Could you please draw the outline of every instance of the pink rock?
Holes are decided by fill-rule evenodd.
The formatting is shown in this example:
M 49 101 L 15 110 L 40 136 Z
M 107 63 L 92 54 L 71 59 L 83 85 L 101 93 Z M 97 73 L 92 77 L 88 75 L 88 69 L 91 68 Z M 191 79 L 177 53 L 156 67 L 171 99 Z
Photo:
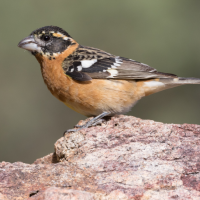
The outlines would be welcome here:
M 4 162 L 0 163 L 0 193 L 8 199 L 73 199 L 116 200 L 120 199 L 149 200 L 177 200 L 200 199 L 200 126 L 187 124 L 180 125 L 172 124 L 165 124 L 148 120 L 143 120 L 133 117 L 120 115 L 113 118 L 105 124 L 98 126 L 85 129 L 78 132 L 71 133 L 59 139 L 55 144 L 55 153 L 39 159 L 35 163 L 30 165 L 19 162 L 13 164 Z

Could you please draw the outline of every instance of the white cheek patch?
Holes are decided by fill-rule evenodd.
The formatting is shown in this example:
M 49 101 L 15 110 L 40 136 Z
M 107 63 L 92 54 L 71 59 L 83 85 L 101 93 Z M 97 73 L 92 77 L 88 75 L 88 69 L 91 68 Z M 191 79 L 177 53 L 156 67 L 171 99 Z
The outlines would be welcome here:
M 149 82 L 145 82 L 145 86 L 150 87 L 158 87 L 165 86 L 165 84 L 161 82 L 157 81 L 147 81 Z
M 113 78 L 118 75 L 118 71 L 114 69 L 109 69 L 107 70 L 111 75 L 106 78 Z
M 90 60 L 85 60 L 81 61 L 81 64 L 83 68 L 88 68 L 92 66 L 93 64 L 97 62 L 97 59 L 94 59 Z

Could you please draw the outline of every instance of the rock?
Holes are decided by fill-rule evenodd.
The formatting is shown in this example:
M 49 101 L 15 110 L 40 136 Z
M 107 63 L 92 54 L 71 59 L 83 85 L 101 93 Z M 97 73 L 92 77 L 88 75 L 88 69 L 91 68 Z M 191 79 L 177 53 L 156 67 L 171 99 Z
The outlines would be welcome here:
M 59 139 L 55 144 L 55 152 L 47 156 L 37 160 L 31 165 L 18 162 L 13 164 L 4 162 L 0 163 L 0 193 L 7 199 L 50 199 L 68 199 L 121 200 L 131 199 L 140 200 L 165 200 L 172 199 L 179 200 L 200 199 L 200 125 L 185 124 L 181 125 L 171 124 L 165 124 L 148 120 L 143 120 L 133 117 L 120 115 L 112 118 L 106 124 L 81 130 L 82 131 L 67 134 L 66 136 Z
M 4 195 L 0 193 L 0 200 L 7 200 L 7 199 Z
M 38 159 L 33 163 L 36 164 L 45 164 L 58 163 L 59 161 L 58 162 L 56 153 L 52 153 L 44 157 Z
M 94 200 L 94 195 L 91 193 L 83 191 L 67 189 L 55 187 L 50 187 L 49 189 L 43 190 L 39 192 L 36 191 L 36 194 L 31 195 L 31 197 L 27 199 L 29 200 L 64 200 Z

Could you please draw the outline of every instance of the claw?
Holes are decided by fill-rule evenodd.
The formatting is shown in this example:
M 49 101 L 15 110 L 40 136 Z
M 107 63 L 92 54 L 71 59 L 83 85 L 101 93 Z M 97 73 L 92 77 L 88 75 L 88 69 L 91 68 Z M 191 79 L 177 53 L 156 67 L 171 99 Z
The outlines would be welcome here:
M 87 127 L 96 126 L 96 125 L 100 125 L 101 123 L 107 121 L 104 119 L 98 119 L 98 120 L 93 122 L 93 123 L 88 125 Z M 78 125 L 78 124 L 73 127 L 77 128 L 80 128 L 85 127 L 87 123 L 83 125 Z M 90 122 L 90 121 L 89 120 L 89 122 Z
M 70 129 L 64 132 L 63 136 L 66 136 L 64 135 L 70 132 L 74 132 L 79 131 L 85 128 L 86 128 L 102 123 L 102 121 L 106 121 L 103 119 L 102 118 L 110 114 L 109 112 L 103 112 L 103 113 L 95 117 L 86 123 L 87 124 L 81 125 L 75 125 L 75 128 L 79 128 L 77 129 Z
M 82 128 L 78 129 L 69 129 L 64 132 L 63 135 L 64 136 L 69 133 L 71 132 L 75 132 L 81 130 Z
M 73 127 L 78 128 L 80 128 L 84 126 L 85 125 L 78 125 L 78 124 Z

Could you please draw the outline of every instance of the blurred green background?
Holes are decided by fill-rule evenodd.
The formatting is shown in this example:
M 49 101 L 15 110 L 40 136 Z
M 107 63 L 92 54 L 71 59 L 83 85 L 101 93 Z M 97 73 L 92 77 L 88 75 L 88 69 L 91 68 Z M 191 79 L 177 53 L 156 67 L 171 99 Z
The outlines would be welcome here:
M 73 127 L 77 122 L 85 117 L 71 110 L 51 95 L 43 82 L 38 62 L 31 54 L 17 47 L 18 42 L 36 29 L 48 25 L 54 25 L 62 27 L 80 44 L 99 48 L 119 56 L 130 58 L 147 64 L 162 72 L 174 73 L 182 77 L 200 77 L 200 1 L 196 0 L 162 0 L 141 1 L 132 0 L 116 1 L 112 0 L 108 1 L 103 0 L 99 1 L 89 0 L 79 1 L 61 0 L 55 1 L 49 0 L 37 1 L 17 0 L 19 1 L 0 1 L 0 67 L 1 71 L 0 76 L 0 107 L 0 161 L 7 161 L 11 162 L 20 161 L 31 163 L 36 159 L 52 152 L 55 141 L 60 138 L 65 130 Z M 186 85 L 154 94 L 143 99 L 127 114 L 146 119 L 150 119 L 167 123 L 185 123 L 200 124 L 200 85 Z

